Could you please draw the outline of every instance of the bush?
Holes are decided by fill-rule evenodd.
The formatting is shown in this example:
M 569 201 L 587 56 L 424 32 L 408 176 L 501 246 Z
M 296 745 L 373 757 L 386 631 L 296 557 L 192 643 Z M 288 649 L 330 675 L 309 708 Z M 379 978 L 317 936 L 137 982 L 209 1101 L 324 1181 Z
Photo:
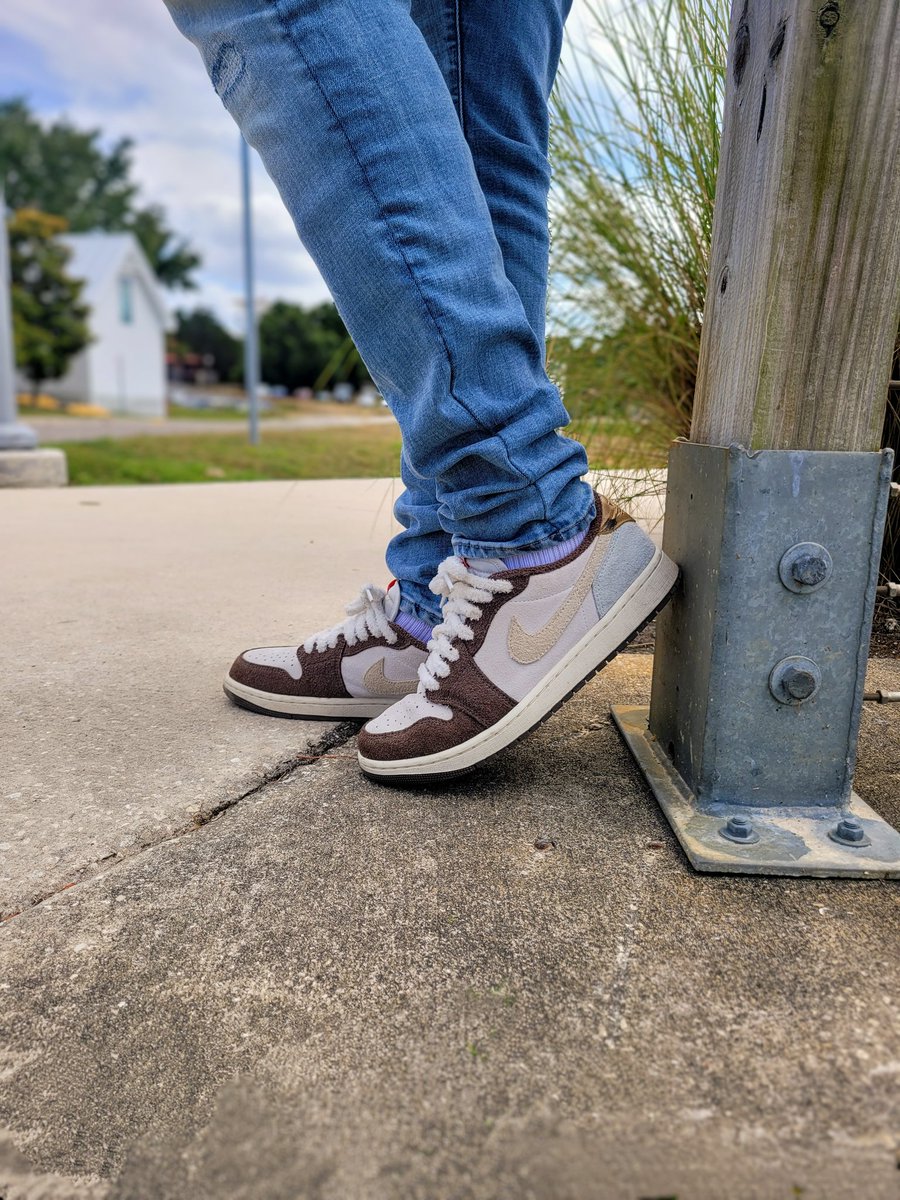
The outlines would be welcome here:
M 553 143 L 555 195 L 553 213 L 551 326 L 557 330 L 549 345 L 549 363 L 564 390 L 566 402 L 583 430 L 592 416 L 625 415 L 642 426 L 642 442 L 656 452 L 673 437 L 689 433 L 706 290 L 725 85 L 729 14 L 725 0 L 634 0 L 621 9 L 608 0 L 588 2 L 587 9 L 592 29 L 586 48 L 575 51 L 574 65 L 562 72 L 554 99 Z M 882 440 L 900 456 L 900 335 Z M 900 580 L 900 504 L 890 507 L 882 559 L 882 576 Z
M 593 28 L 585 49 L 576 50 L 573 64 L 561 74 L 554 101 L 553 147 L 554 181 L 551 324 L 559 331 L 550 344 L 550 361 L 573 413 L 626 413 L 645 422 L 648 436 L 664 441 L 689 429 L 706 285 L 724 89 L 729 7 L 721 0 L 664 0 L 614 9 L 609 3 L 587 5 Z

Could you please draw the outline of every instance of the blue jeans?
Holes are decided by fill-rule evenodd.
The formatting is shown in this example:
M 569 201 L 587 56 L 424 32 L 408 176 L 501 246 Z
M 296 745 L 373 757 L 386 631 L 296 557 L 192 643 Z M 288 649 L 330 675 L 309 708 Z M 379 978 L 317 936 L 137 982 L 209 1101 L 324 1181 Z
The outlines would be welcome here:
M 585 530 L 593 516 L 593 494 L 581 478 L 588 466 L 582 446 L 557 432 L 570 419 L 544 367 L 544 312 L 547 270 L 547 100 L 556 70 L 568 0 L 343 0 L 165 0 L 178 27 L 199 49 L 216 91 L 277 185 L 302 241 L 314 259 L 377 386 L 398 420 L 403 442 L 401 473 L 406 489 L 394 509 L 404 529 L 388 546 L 387 565 L 402 584 L 406 611 L 433 622 L 439 613 L 426 584 L 447 552 L 488 558 L 551 545 Z

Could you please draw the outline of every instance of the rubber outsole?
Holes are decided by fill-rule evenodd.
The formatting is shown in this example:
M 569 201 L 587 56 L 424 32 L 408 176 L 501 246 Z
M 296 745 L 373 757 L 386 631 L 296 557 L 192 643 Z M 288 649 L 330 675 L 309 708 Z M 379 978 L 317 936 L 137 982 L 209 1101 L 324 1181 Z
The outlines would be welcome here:
M 670 588 L 658 604 L 629 634 L 610 654 L 593 668 L 564 696 L 551 708 L 520 734 L 501 748 L 475 763 L 459 769 L 444 772 L 392 775 L 369 772 L 360 764 L 361 773 L 372 782 L 397 787 L 411 788 L 422 787 L 455 779 L 472 773 L 499 754 L 515 745 L 547 721 L 584 686 L 612 661 L 662 610 L 671 599 L 681 580 L 680 569 Z
M 380 701 L 362 701 L 355 710 L 341 706 L 337 700 L 332 708 L 315 703 L 315 697 L 310 707 L 318 711 L 288 711 L 267 707 L 262 703 L 257 703 L 247 695 L 243 695 L 229 687 L 229 683 L 236 683 L 226 676 L 223 686 L 224 693 L 234 704 L 246 710 L 267 716 L 297 720 L 358 720 L 363 722 L 376 716 L 398 701 L 396 696 Z M 244 685 L 238 685 L 246 688 L 249 693 L 255 691 Z M 358 711 L 364 704 L 366 711 Z M 279 701 L 279 697 L 274 696 L 275 703 Z

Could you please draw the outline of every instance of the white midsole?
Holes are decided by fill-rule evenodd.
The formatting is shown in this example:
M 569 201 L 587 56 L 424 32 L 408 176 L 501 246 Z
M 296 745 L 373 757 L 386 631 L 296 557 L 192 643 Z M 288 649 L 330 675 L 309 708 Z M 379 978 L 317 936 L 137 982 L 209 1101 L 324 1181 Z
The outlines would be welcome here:
M 459 745 L 433 754 L 406 759 L 385 761 L 367 758 L 359 753 L 359 764 L 368 774 L 389 776 L 427 774 L 466 770 L 498 752 L 521 736 L 568 695 L 601 663 L 622 644 L 663 601 L 678 577 L 678 566 L 658 549 L 653 559 L 607 614 L 592 628 L 520 702 L 492 726 Z
M 398 701 L 399 697 L 375 698 L 286 696 L 253 688 L 234 679 L 227 673 L 222 684 L 226 691 L 258 707 L 276 713 L 314 718 L 318 717 L 329 718 L 343 717 L 365 719 L 377 716 Z

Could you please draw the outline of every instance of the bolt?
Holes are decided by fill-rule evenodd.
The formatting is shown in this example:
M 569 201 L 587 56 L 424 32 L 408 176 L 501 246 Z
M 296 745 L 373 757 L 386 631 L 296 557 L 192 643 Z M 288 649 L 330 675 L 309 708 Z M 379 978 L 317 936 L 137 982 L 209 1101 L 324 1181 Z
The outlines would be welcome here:
M 809 593 L 822 586 L 832 574 L 833 562 L 830 554 L 826 547 L 814 542 L 802 542 L 794 545 L 785 551 L 780 560 L 778 570 L 782 582 L 787 589 L 797 594 Z
M 771 694 L 780 704 L 799 705 L 815 695 L 821 686 L 821 673 L 815 662 L 808 658 L 794 655 L 783 659 L 772 668 L 769 678 L 769 686 Z
M 758 839 L 750 819 L 744 816 L 733 815 L 728 818 L 725 826 L 720 829 L 720 834 L 729 840 L 736 842 L 754 842 Z
M 865 835 L 861 824 L 856 818 L 843 818 L 839 823 L 836 831 L 847 840 L 854 842 L 861 841 Z
M 829 833 L 833 840 L 849 845 L 868 844 L 863 826 L 856 817 L 846 816 L 841 818 L 834 830 Z
M 824 581 L 828 572 L 828 565 L 822 557 L 811 554 L 804 554 L 797 558 L 791 565 L 791 573 L 794 580 L 799 583 L 806 586 L 816 586 Z
M 793 698 L 799 700 L 804 700 L 810 697 L 816 690 L 816 678 L 810 671 L 790 666 L 785 669 L 782 679 L 782 684 L 786 692 Z
M 739 816 L 733 816 L 728 819 L 727 826 L 728 832 L 733 835 L 742 836 L 748 836 L 752 830 L 752 824 L 747 818 Z

